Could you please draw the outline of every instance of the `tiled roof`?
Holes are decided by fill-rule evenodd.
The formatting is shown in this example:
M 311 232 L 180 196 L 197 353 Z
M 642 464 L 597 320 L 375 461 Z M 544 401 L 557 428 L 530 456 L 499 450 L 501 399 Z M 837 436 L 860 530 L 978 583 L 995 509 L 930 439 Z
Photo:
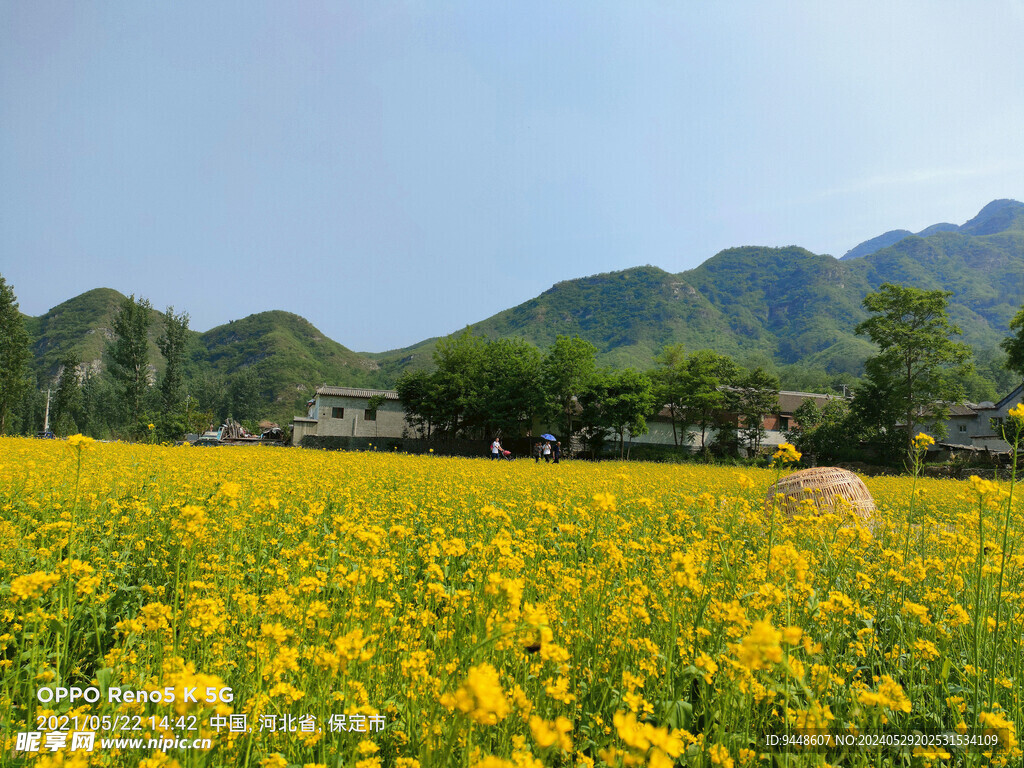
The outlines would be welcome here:
M 778 412 L 782 414 L 791 414 L 807 400 L 813 400 L 819 408 L 830 400 L 843 399 L 838 395 L 799 392 L 791 391 L 780 391 L 778 398 L 779 405 Z M 658 413 L 659 417 L 668 419 L 672 416 L 669 408 L 666 404 Z
M 325 396 L 344 397 L 369 398 L 378 395 L 382 395 L 388 400 L 399 400 L 397 391 L 326 386 L 322 386 L 316 388 L 316 394 Z
M 782 413 L 792 413 L 804 403 L 808 400 L 813 400 L 819 408 L 831 400 L 838 399 L 842 399 L 840 396 L 824 394 L 787 391 L 779 391 L 779 411 Z
M 966 405 L 951 404 L 949 408 L 949 412 L 950 416 L 975 416 L 976 412 L 974 409 Z

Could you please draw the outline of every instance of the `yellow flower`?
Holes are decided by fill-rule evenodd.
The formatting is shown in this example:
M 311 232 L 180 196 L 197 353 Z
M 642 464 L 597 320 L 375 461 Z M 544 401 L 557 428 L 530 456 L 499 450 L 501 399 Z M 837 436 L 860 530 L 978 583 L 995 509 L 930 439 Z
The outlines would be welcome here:
M 782 651 L 780 643 L 784 634 L 778 630 L 767 619 L 754 622 L 748 635 L 744 637 L 737 649 L 737 655 L 739 663 L 751 670 L 762 669 L 782 661 Z
M 802 455 L 791 443 L 781 443 L 773 456 L 773 460 L 778 460 L 782 463 L 796 462 L 800 460 Z
M 713 765 L 719 765 L 725 768 L 734 768 L 734 760 L 729 754 L 728 749 L 724 746 L 720 744 L 713 744 L 708 750 L 709 756 Z
M 76 434 L 67 438 L 67 443 L 69 446 L 85 448 L 96 442 L 93 438 L 80 434 Z
M 531 732 L 537 745 L 542 748 L 547 748 L 557 744 L 562 751 L 572 751 L 572 742 L 568 735 L 572 729 L 572 722 L 567 718 L 560 716 L 552 723 L 536 716 L 531 716 L 529 722 Z
M 1013 408 L 1008 411 L 1008 415 L 1013 418 L 1018 419 L 1024 420 L 1024 402 L 1021 402 Z
M 916 435 L 913 441 L 915 448 L 919 449 L 925 449 L 935 444 L 935 439 L 925 433 L 921 432 Z
M 900 685 L 888 675 L 883 675 L 877 693 L 869 690 L 862 690 L 856 699 L 864 705 L 908 713 L 912 710 L 912 704 Z
M 61 579 L 58 574 L 39 571 L 34 573 L 18 577 L 11 582 L 11 593 L 17 600 L 29 600 L 34 599 L 42 595 Z
M 458 709 L 480 724 L 493 725 L 507 716 L 510 708 L 499 681 L 497 670 L 488 663 L 470 668 L 463 684 L 455 693 L 453 703 Z

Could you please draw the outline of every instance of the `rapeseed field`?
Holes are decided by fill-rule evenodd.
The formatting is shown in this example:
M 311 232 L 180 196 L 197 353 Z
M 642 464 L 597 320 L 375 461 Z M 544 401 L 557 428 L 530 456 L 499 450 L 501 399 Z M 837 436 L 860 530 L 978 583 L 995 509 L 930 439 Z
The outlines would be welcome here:
M 0 764 L 36 766 L 467 766 L 869 766 L 1022 765 L 1016 730 L 1021 714 L 1024 509 L 1007 482 L 867 479 L 879 509 L 872 521 L 806 508 L 792 517 L 763 498 L 785 466 L 773 471 L 633 463 L 533 463 L 266 448 L 200 448 L 95 443 L 79 436 L 65 442 L 0 439 Z

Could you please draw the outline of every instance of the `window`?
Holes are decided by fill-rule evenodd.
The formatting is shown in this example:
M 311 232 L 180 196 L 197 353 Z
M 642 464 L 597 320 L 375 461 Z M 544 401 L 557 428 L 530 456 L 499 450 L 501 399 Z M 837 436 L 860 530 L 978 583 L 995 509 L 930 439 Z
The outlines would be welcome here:
M 344 407 L 332 407 L 331 414 L 332 418 L 336 419 L 340 419 L 344 417 Z
M 366 409 L 364 412 L 364 420 L 369 421 L 376 421 L 377 416 L 377 412 L 374 410 Z
M 966 433 L 967 431 L 967 426 L 964 424 L 960 424 L 958 427 L 959 432 L 962 433 Z
M 790 429 L 790 418 L 784 415 L 780 415 L 778 422 L 778 431 L 786 431 Z

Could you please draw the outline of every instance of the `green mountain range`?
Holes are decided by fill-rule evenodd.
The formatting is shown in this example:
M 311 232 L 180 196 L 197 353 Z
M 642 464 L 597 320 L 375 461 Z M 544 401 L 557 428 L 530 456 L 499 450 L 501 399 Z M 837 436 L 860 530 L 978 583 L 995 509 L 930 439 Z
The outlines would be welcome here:
M 799 366 L 829 374 L 859 375 L 873 347 L 853 329 L 866 316 L 860 301 L 886 281 L 953 292 L 949 307 L 952 319 L 998 377 L 995 351 L 1014 313 L 1024 304 L 1024 204 L 1008 199 L 991 203 L 965 225 L 937 224 L 915 235 L 903 229 L 866 241 L 839 259 L 798 248 L 743 247 L 724 250 L 696 268 L 675 275 L 650 265 L 562 282 L 533 299 L 469 326 L 468 331 L 488 338 L 521 337 L 544 349 L 559 335 L 578 335 L 597 346 L 602 364 L 646 369 L 665 344 L 682 343 L 690 350 L 712 348 L 742 360 Z M 267 415 L 282 421 L 298 411 L 317 385 L 390 386 L 406 369 L 429 366 L 437 339 L 428 339 L 406 348 L 379 353 L 357 353 L 328 338 L 306 320 L 288 312 L 270 311 L 233 321 L 190 338 L 191 375 L 230 377 L 244 371 L 257 374 Z M 63 352 L 70 348 L 95 369 L 103 368 L 103 350 L 121 294 L 103 287 L 85 293 L 25 322 L 33 339 L 37 378 L 44 383 L 54 378 Z M 150 340 L 155 342 L 163 327 L 155 311 Z M 160 358 L 154 342 L 151 357 L 159 374 Z
M 682 343 L 689 349 L 712 348 L 739 358 L 767 358 L 781 364 L 797 363 L 835 373 L 860 374 L 864 361 L 874 350 L 869 342 L 853 333 L 855 326 L 867 316 L 861 305 L 864 296 L 886 282 L 953 291 L 948 311 L 969 344 L 980 350 L 994 350 L 1008 332 L 1009 321 L 1024 302 L 1024 204 L 1006 200 L 991 203 L 964 226 L 934 225 L 925 236 L 911 234 L 861 257 L 839 260 L 794 246 L 783 248 L 744 247 L 725 250 L 694 269 L 674 275 L 649 265 L 560 283 L 537 297 L 468 327 L 471 332 L 492 338 L 518 335 L 544 348 L 559 334 L 577 334 L 595 344 L 604 364 L 645 368 L 666 343 Z M 427 340 L 411 347 L 372 355 L 388 379 L 410 365 L 427 365 L 436 340 Z
M 189 355 L 188 374 L 193 379 L 216 377 L 215 381 L 225 382 L 243 370 L 256 375 L 265 415 L 278 420 L 289 420 L 296 410 L 303 411 L 305 401 L 319 384 L 340 382 L 371 387 L 381 383 L 377 363 L 351 351 L 329 338 L 300 316 L 282 311 L 267 311 L 225 324 L 202 333 L 191 331 L 188 340 Z M 71 350 L 90 371 L 102 371 L 105 365 L 104 350 L 112 335 L 113 317 L 125 297 L 114 289 L 101 288 L 86 292 L 55 307 L 40 317 L 25 317 L 32 345 L 36 378 L 44 387 L 56 379 L 64 355 Z M 163 331 L 162 313 L 153 310 L 151 314 L 149 357 L 154 378 L 163 372 L 163 360 L 155 343 Z

